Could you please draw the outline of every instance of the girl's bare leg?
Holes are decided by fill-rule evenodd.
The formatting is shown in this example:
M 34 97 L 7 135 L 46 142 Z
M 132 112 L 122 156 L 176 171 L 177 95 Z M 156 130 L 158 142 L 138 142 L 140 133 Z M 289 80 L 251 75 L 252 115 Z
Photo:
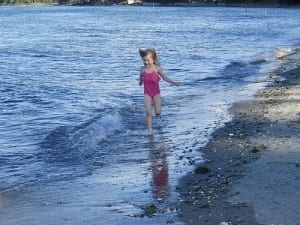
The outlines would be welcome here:
M 159 116 L 161 113 L 161 103 L 162 103 L 160 94 L 156 94 L 158 95 L 154 96 L 153 102 L 154 100 L 154 108 L 156 116 Z
M 149 134 L 152 135 L 152 98 L 149 96 L 145 94 L 144 97 L 145 108 L 146 114 L 146 121 Z

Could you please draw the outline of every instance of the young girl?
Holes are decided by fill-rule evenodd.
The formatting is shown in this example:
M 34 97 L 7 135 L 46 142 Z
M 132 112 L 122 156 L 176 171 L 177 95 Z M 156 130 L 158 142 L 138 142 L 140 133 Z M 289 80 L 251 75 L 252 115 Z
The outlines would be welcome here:
M 140 85 L 144 84 L 144 100 L 146 113 L 146 117 L 147 127 L 150 135 L 152 135 L 152 103 L 154 106 L 154 111 L 158 117 L 161 113 L 161 98 L 160 93 L 159 82 L 160 78 L 179 87 L 179 83 L 174 81 L 164 74 L 162 70 L 158 61 L 156 52 L 154 49 L 150 49 L 142 50 L 140 48 L 139 52 L 142 59 L 145 65 L 141 68 L 139 83 Z

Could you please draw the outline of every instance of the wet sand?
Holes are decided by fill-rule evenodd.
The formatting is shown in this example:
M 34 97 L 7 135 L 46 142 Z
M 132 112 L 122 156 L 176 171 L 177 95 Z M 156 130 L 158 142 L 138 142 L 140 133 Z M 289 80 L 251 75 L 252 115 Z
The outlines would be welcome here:
M 299 201 L 300 197 L 300 67 L 279 74 L 287 79 L 283 81 L 276 81 L 257 94 L 254 99 L 236 103 L 231 109 L 234 119 L 215 132 L 210 142 L 200 150 L 207 162 L 196 166 L 195 170 L 184 177 L 177 188 L 181 194 L 180 212 L 179 216 L 186 224 L 195 225 L 219 225 L 234 224 L 253 225 L 257 224 L 264 225 L 300 225 Z

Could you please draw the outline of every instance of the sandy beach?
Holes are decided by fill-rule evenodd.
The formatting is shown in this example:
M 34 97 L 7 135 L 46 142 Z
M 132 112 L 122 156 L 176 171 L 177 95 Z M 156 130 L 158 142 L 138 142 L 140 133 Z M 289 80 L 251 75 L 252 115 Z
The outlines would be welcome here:
M 215 132 L 210 142 L 200 150 L 206 160 L 202 165 L 196 165 L 195 170 L 187 175 L 181 180 L 181 184 L 178 188 L 181 194 L 182 201 L 180 205 L 180 217 L 186 224 L 197 225 L 220 225 L 234 224 L 253 225 L 257 224 L 264 225 L 300 225 L 299 201 L 300 197 L 300 67 L 289 69 L 283 65 L 275 74 L 286 79 L 275 81 L 257 94 L 254 99 L 235 103 L 231 109 L 234 119 Z M 299 53 L 288 58 L 285 65 L 299 63 Z

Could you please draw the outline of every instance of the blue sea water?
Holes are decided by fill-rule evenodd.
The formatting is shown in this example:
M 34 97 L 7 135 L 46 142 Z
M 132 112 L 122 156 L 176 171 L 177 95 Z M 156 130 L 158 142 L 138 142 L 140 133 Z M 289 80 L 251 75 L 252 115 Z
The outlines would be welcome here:
M 196 164 L 204 160 L 197 149 L 207 143 L 211 133 L 232 118 L 227 110 L 234 102 L 251 97 L 257 91 L 273 80 L 270 74 L 283 62 L 277 58 L 278 54 L 290 54 L 300 45 L 299 9 L 263 8 L 253 8 L 157 7 L 0 7 L 0 105 L 0 224 L 28 224 L 32 225 L 49 224 L 164 224 L 168 222 L 183 224 L 175 217 L 176 209 L 171 207 L 179 198 L 176 189 L 178 179 Z M 139 68 L 143 64 L 138 54 L 138 48 L 155 47 L 165 73 L 173 79 L 182 82 L 178 88 L 161 81 L 163 109 L 161 118 L 154 118 L 154 136 L 149 138 L 146 130 L 143 100 L 143 89 L 138 84 Z M 150 218 L 140 216 L 148 203 L 158 206 L 158 214 Z

